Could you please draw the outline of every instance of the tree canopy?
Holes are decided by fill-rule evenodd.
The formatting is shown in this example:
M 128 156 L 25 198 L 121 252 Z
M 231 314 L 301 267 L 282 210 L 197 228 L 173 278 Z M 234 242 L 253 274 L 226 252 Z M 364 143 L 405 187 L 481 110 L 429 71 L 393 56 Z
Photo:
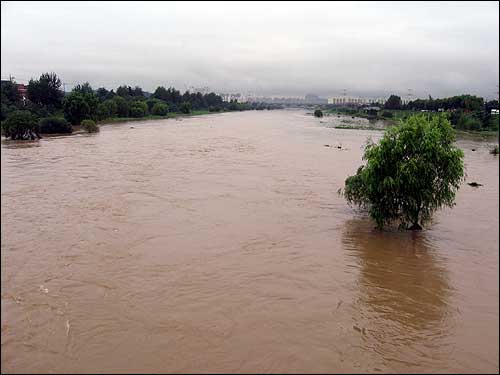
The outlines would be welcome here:
M 60 78 L 54 73 L 44 73 L 37 79 L 31 79 L 27 88 L 27 100 L 21 100 L 19 86 L 13 81 L 2 81 L 1 92 L 0 120 L 5 120 L 18 110 L 26 110 L 38 118 L 60 118 L 64 117 L 73 125 L 78 125 L 84 120 L 103 121 L 110 118 L 117 117 L 125 118 L 129 117 L 142 118 L 150 115 L 161 116 L 178 112 L 188 114 L 194 111 L 208 111 L 212 112 L 257 109 L 275 109 L 280 107 L 274 106 L 265 106 L 261 103 L 240 103 L 236 101 L 224 102 L 222 96 L 213 92 L 207 93 L 185 91 L 184 94 L 172 87 L 166 88 L 162 86 L 157 87 L 152 95 L 146 92 L 139 86 L 120 85 L 115 91 L 101 87 L 96 90 L 87 82 L 77 84 L 67 96 L 61 89 L 62 83 Z M 44 122 L 44 129 L 60 127 L 61 123 L 48 120 Z
M 59 77 L 54 73 L 43 73 L 38 80 L 30 79 L 27 90 L 28 99 L 35 104 L 55 108 L 60 108 L 62 103 L 63 93 L 60 89 L 62 83 Z
M 401 99 L 399 96 L 395 95 L 391 95 L 384 105 L 384 108 L 387 109 L 397 110 L 402 108 L 402 104 Z
M 455 194 L 464 178 L 463 152 L 453 144 L 455 135 L 450 123 L 444 115 L 429 117 L 423 115 L 414 115 L 400 125 L 388 129 L 378 144 L 371 142 L 367 144 L 363 158 L 367 164 L 358 168 L 356 175 L 347 177 L 345 183 L 344 196 L 350 204 L 355 204 L 368 209 L 369 214 L 379 228 L 398 220 L 402 228 L 412 224 L 410 229 L 420 229 L 422 224 L 428 222 L 435 211 L 444 206 L 453 207 Z
M 22 111 L 15 111 L 1 124 L 2 132 L 6 137 L 15 140 L 34 140 L 40 138 L 39 131 L 39 126 L 38 119 L 29 111 L 26 110 Z
M 88 102 L 85 94 L 77 91 L 74 91 L 65 98 L 63 106 L 64 114 L 66 118 L 71 124 L 75 125 L 79 125 L 82 120 L 90 118 L 92 114 L 91 107 Z

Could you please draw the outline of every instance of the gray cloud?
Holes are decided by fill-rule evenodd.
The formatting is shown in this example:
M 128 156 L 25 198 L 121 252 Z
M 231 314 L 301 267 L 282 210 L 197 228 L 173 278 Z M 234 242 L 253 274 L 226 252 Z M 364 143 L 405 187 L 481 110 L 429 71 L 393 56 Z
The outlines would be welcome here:
M 326 96 L 340 94 L 344 88 L 356 95 L 385 95 L 392 92 L 403 94 L 411 87 L 418 96 L 443 96 L 464 93 L 493 97 L 498 88 L 499 68 L 499 2 L 400 2 L 338 2 L 276 3 L 244 2 L 230 3 L 120 2 L 2 2 L 1 47 L 1 73 L 3 79 L 11 73 L 22 81 L 46 71 L 55 71 L 69 84 L 88 80 L 94 86 L 116 87 L 121 84 L 139 85 L 150 91 L 159 85 L 171 85 L 183 89 L 188 86 L 207 86 L 219 90 L 266 95 L 302 95 L 311 92 Z

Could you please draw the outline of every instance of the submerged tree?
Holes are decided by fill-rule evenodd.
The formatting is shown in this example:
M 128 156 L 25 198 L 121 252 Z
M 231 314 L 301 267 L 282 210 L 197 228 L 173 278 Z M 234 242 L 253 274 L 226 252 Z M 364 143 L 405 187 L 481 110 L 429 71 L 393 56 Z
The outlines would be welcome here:
M 421 224 L 428 222 L 435 211 L 444 206 L 453 207 L 455 194 L 464 178 L 463 152 L 454 145 L 454 131 L 449 121 L 443 116 L 435 116 L 429 119 L 424 115 L 414 115 L 400 125 L 389 129 L 378 144 L 369 142 L 366 147 L 363 159 L 367 161 L 366 165 L 360 167 L 355 175 L 347 178 L 345 182 L 344 196 L 350 204 L 355 204 L 367 209 L 379 228 L 398 220 L 401 226 L 411 229 L 421 229 Z
M 41 138 L 40 134 L 39 127 L 38 119 L 28 111 L 24 110 L 22 111 L 16 111 L 11 114 L 5 121 L 2 121 L 2 132 L 5 136 L 7 138 L 14 140 L 33 140 Z

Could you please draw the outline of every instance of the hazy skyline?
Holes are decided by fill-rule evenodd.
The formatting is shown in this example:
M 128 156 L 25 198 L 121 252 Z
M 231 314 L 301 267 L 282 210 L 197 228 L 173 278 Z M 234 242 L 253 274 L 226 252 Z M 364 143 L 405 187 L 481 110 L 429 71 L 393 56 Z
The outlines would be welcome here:
M 418 97 L 440 97 L 466 93 L 492 98 L 498 90 L 499 68 L 499 2 L 368 3 L 325 2 L 289 3 L 227 3 L 87 2 L 83 3 L 7 2 L 1 4 L 1 75 L 3 80 L 11 74 L 22 84 L 46 71 L 55 71 L 70 89 L 74 84 L 89 81 L 93 87 L 115 88 L 121 84 L 138 85 L 151 92 L 159 85 L 170 86 L 183 90 L 190 86 L 200 87 L 207 86 L 216 91 L 250 93 L 257 95 L 298 96 L 313 93 L 323 96 L 340 95 L 345 88 L 348 95 L 383 96 L 393 93 L 405 96 L 409 87 Z

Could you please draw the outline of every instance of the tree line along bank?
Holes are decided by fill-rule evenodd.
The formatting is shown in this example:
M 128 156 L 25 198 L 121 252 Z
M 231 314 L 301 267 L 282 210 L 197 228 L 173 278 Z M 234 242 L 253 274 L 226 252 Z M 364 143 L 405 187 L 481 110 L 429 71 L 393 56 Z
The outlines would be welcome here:
M 39 138 L 40 134 L 71 133 L 76 126 L 116 119 L 163 118 L 179 114 L 270 109 L 281 108 L 277 105 L 258 103 L 239 103 L 235 101 L 224 102 L 221 96 L 214 93 L 203 94 L 199 92 L 194 93 L 187 91 L 183 93 L 172 87 L 166 88 L 162 86 L 157 87 L 153 94 L 149 95 L 138 86 L 133 87 L 125 85 L 118 87 L 116 91 L 107 89 L 103 87 L 94 90 L 88 82 L 75 86 L 71 92 L 66 95 L 61 89 L 62 83 L 60 78 L 54 73 L 44 73 L 39 78 L 30 80 L 24 97 L 20 94 L 17 83 L 13 81 L 2 81 L 1 88 L 1 109 L 0 118 L 2 122 L 2 134 L 11 139 L 34 139 Z M 90 125 L 91 130 L 96 128 Z
M 333 113 L 344 114 L 376 120 L 406 120 L 411 116 L 418 113 L 427 112 L 431 114 L 438 113 L 442 113 L 446 115 L 450 122 L 453 128 L 458 130 L 475 131 L 499 131 L 499 100 L 493 100 L 487 101 L 480 97 L 469 95 L 462 95 L 445 98 L 440 98 L 434 99 L 430 95 L 428 99 L 417 99 L 404 104 L 399 96 L 395 95 L 391 95 L 384 105 L 379 107 L 373 105 L 369 106 L 351 107 L 324 107 L 328 112 Z

